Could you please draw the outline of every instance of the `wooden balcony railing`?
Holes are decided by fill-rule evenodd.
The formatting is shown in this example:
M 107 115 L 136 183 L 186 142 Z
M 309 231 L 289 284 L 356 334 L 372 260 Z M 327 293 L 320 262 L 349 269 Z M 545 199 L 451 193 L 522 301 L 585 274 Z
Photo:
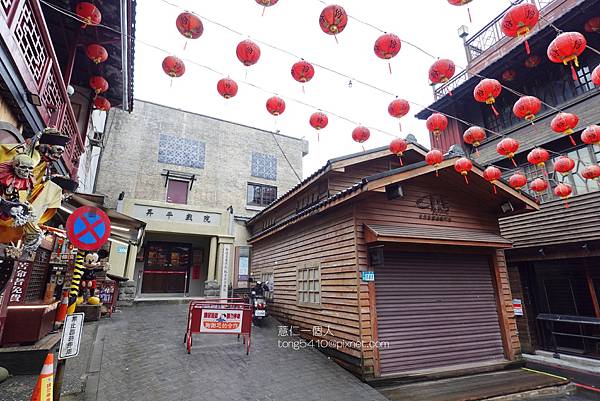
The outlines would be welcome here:
M 63 157 L 64 164 L 73 177 L 76 175 L 79 158 L 84 150 L 83 135 L 79 131 L 76 119 L 66 91 L 66 87 L 40 6 L 39 0 L 0 0 L 0 34 L 15 64 L 28 91 L 40 97 L 41 103 L 37 108 L 46 125 L 56 127 L 71 138 Z

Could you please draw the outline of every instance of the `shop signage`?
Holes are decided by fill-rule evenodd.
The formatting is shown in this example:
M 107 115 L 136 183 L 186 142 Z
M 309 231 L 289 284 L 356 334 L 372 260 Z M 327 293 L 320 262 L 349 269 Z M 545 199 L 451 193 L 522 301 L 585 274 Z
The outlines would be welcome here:
M 419 215 L 419 219 L 424 220 L 451 222 L 449 202 L 445 196 L 438 194 L 430 194 L 430 195 L 420 198 L 416 201 L 416 206 L 423 211 Z
M 79 354 L 80 344 L 82 331 L 84 320 L 84 313 L 74 313 L 76 314 L 67 315 L 65 319 L 59 351 L 59 359 L 65 359 L 75 357 Z
M 72 244 L 77 248 L 81 250 L 98 250 L 105 244 L 110 236 L 111 227 L 109 218 L 101 209 L 89 206 L 83 206 L 75 210 L 67 219 L 66 230 L 67 235 Z
M 513 299 L 513 307 L 515 316 L 523 316 L 523 312 L 522 301 L 521 299 Z
M 372 271 L 362 271 L 361 273 L 361 277 L 362 281 L 368 282 L 372 282 L 375 281 L 375 273 Z
M 27 288 L 31 272 L 30 263 L 28 262 L 19 261 L 16 264 L 12 288 L 10 289 L 9 305 L 19 304 L 25 300 L 25 291 Z
M 222 272 L 222 279 L 220 295 L 221 298 L 228 298 L 229 271 L 230 269 L 230 255 L 231 245 L 227 244 L 223 244 L 223 254 L 222 263 L 223 267 Z
M 216 226 L 220 225 L 220 214 L 179 209 L 135 204 L 133 212 L 133 217 L 137 218 L 144 221 L 161 221 L 182 223 L 191 224 L 209 225 Z
M 242 317 L 243 311 L 229 310 L 207 309 L 202 309 L 202 313 L 200 329 L 200 333 L 241 333 L 242 323 Z

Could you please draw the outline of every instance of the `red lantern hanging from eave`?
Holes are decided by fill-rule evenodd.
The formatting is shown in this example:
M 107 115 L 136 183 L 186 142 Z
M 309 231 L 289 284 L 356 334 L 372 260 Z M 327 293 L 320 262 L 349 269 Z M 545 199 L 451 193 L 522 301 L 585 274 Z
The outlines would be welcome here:
M 558 197 L 559 197 L 563 200 L 565 204 L 565 208 L 569 207 L 568 203 L 565 201 L 571 196 L 572 192 L 572 188 L 569 184 L 561 183 L 554 188 L 554 194 Z
M 517 172 L 510 177 L 509 178 L 508 182 L 511 187 L 516 190 L 519 191 L 524 187 L 527 185 L 527 180 L 526 176 L 521 173 Z
M 478 153 L 477 149 L 480 145 L 482 141 L 486 138 L 486 134 L 484 128 L 477 126 L 472 126 L 464 132 L 463 137 L 464 142 L 474 147 Z
M 94 107 L 98 110 L 105 111 L 109 111 L 111 107 L 111 103 L 106 98 L 101 96 L 97 96 L 94 100 Z
M 591 77 L 592 81 L 596 86 L 600 86 L 600 65 L 598 65 L 593 71 Z
M 319 131 L 324 128 L 327 127 L 328 123 L 328 119 L 327 115 L 321 112 L 316 112 L 311 115 L 309 122 L 312 127 L 316 130 L 317 130 L 318 140 L 320 139 L 319 136 Z
M 538 178 L 534 180 L 529 184 L 529 188 L 536 193 L 536 198 L 539 204 L 540 201 L 539 196 L 539 195 L 547 191 L 547 190 L 549 186 L 548 182 L 540 178 Z
M 579 117 L 576 115 L 571 113 L 559 112 L 554 118 L 551 122 L 551 128 L 554 132 L 566 135 L 568 135 L 572 145 L 576 146 L 576 143 L 572 135 L 579 122 Z
M 466 158 L 467 157 L 462 157 L 456 161 L 454 166 L 455 170 L 463 176 L 465 180 L 466 184 L 469 184 L 468 177 L 467 179 L 468 174 L 472 169 L 473 168 L 473 164 L 470 159 Z
M 474 97 L 476 101 L 490 105 L 495 115 L 500 116 L 494 106 L 495 101 L 502 91 L 502 86 L 497 80 L 493 79 L 484 79 L 474 88 Z
M 525 60 L 524 65 L 529 69 L 533 69 L 539 66 L 542 60 L 541 56 L 535 55 L 531 55 Z
M 274 5 L 277 4 L 278 0 L 256 0 L 256 3 L 263 6 L 263 10 L 262 15 L 264 16 L 265 9 Z
M 497 153 L 510 159 L 516 168 L 517 165 L 514 159 L 515 154 L 518 150 L 520 145 L 519 142 L 511 138 L 505 138 L 500 141 L 497 146 Z
M 533 29 L 539 21 L 540 17 L 539 11 L 535 5 L 529 2 L 525 2 L 509 9 L 501 21 L 501 29 L 504 34 L 510 37 L 526 37 Z M 527 40 L 525 38 L 525 46 L 527 54 L 530 54 L 530 48 Z
M 600 177 L 600 166 L 595 164 L 593 165 L 589 165 L 585 167 L 581 173 L 582 178 L 583 178 L 587 180 L 598 180 Z
M 278 116 L 282 114 L 285 110 L 286 106 L 284 100 L 276 96 L 273 96 L 267 100 L 266 105 L 268 112 L 274 116 Z
M 217 90 L 220 95 L 226 99 L 229 99 L 237 95 L 238 87 L 237 83 L 233 80 L 229 78 L 223 78 L 218 81 L 217 86 Z
M 163 71 L 172 78 L 181 77 L 185 72 L 185 65 L 183 61 L 177 57 L 173 56 L 168 56 L 163 60 L 162 65 Z
M 314 68 L 312 64 L 303 60 L 297 62 L 292 66 L 291 73 L 292 77 L 297 81 L 301 83 L 305 83 L 310 81 L 314 76 L 315 72 Z M 301 87 L 304 93 L 304 86 Z
M 455 73 L 456 67 L 453 61 L 448 59 L 439 59 L 430 67 L 429 72 L 429 79 L 433 85 L 438 84 L 445 84 L 453 77 Z M 450 96 L 452 95 L 451 91 L 447 91 Z
M 426 121 L 426 126 L 430 133 L 434 135 L 437 141 L 441 134 L 448 126 L 448 120 L 444 114 L 438 113 L 433 113 Z
M 86 56 L 96 64 L 104 63 L 108 58 L 108 53 L 106 49 L 102 46 L 98 44 L 92 43 L 86 47 Z
M 398 156 L 399 160 L 401 166 L 405 166 L 402 160 L 402 157 L 404 153 L 407 149 L 408 148 L 408 144 L 405 139 L 400 138 L 396 138 L 391 141 L 389 148 L 390 152 Z
M 102 18 L 102 16 L 99 10 L 94 4 L 87 2 L 81 2 L 76 5 L 75 12 L 80 19 L 81 19 L 83 23 L 82 28 L 85 28 L 89 25 L 94 26 L 100 25 Z
M 594 33 L 595 31 L 596 33 L 600 32 L 600 16 L 596 16 L 591 18 L 585 23 L 584 28 L 586 32 Z
M 346 12 L 342 6 L 336 5 L 329 5 L 323 9 L 320 15 L 319 19 L 319 23 L 321 28 L 324 33 L 331 35 L 333 35 L 337 43 L 337 34 L 341 33 L 345 28 L 348 21 L 348 17 Z
M 237 58 L 246 66 L 250 66 L 256 64 L 260 57 L 261 53 L 259 46 L 251 40 L 245 40 L 240 42 L 237 46 L 236 51 Z
M 362 126 L 358 126 L 353 130 L 352 135 L 352 139 L 356 142 L 362 145 L 365 142 L 370 138 L 370 130 L 366 127 Z M 362 147 L 364 152 L 364 149 L 365 151 L 364 145 Z
M 502 175 L 501 170 L 494 166 L 490 166 L 485 169 L 483 173 L 483 177 L 484 179 L 492 184 L 494 194 L 496 194 L 497 193 L 496 184 L 501 178 Z
M 188 39 L 196 39 L 200 37 L 203 33 L 203 25 L 199 17 L 189 12 L 183 12 L 177 17 L 176 22 L 176 26 L 178 30 L 182 35 Z
M 586 128 L 583 132 L 581 136 L 582 141 L 587 144 L 590 145 L 600 145 L 600 126 L 596 125 L 590 125 L 590 126 Z
M 378 38 L 375 43 L 374 47 L 374 51 L 377 56 L 378 57 L 385 60 L 389 60 L 397 55 L 401 49 L 401 42 L 400 38 L 396 35 L 392 33 L 385 33 Z M 390 75 L 392 72 L 391 67 L 391 63 L 388 63 Z
M 516 78 L 517 74 L 516 70 L 512 69 L 510 69 L 505 71 L 504 71 L 502 75 L 502 79 L 505 81 L 510 82 L 514 81 Z
M 395 99 L 389 104 L 388 108 L 388 112 L 391 116 L 399 119 L 403 117 L 409 113 L 410 109 L 410 103 L 403 99 Z M 400 121 L 399 123 L 400 132 L 402 130 Z
M 440 150 L 434 149 L 433 149 L 427 153 L 425 159 L 427 164 L 432 166 L 435 168 L 436 172 L 436 178 L 439 174 L 438 169 L 439 165 L 443 162 L 444 158 L 443 154 Z
M 548 58 L 555 63 L 562 63 L 565 65 L 570 65 L 573 79 L 578 82 L 578 79 L 575 67 L 579 67 L 578 57 L 583 53 L 587 45 L 587 42 L 584 36 L 578 32 L 566 32 L 557 36 L 549 45 L 547 51 Z
M 559 173 L 563 175 L 569 175 L 571 172 L 575 167 L 575 161 L 570 158 L 566 156 L 559 156 L 554 162 L 554 170 Z
M 535 119 L 536 115 L 540 112 L 542 105 L 541 101 L 537 97 L 531 96 L 523 96 L 514 104 L 513 109 L 513 113 L 518 117 L 516 118 L 524 119 L 531 122 Z
M 550 156 L 548 151 L 542 148 L 535 148 L 531 150 L 527 157 L 528 162 L 535 166 L 539 167 L 544 169 L 545 163 L 549 160 Z
M 109 85 L 107 80 L 104 77 L 100 76 L 92 76 L 89 80 L 89 85 L 91 89 L 93 89 L 96 94 L 104 93 L 105 92 L 109 89 Z

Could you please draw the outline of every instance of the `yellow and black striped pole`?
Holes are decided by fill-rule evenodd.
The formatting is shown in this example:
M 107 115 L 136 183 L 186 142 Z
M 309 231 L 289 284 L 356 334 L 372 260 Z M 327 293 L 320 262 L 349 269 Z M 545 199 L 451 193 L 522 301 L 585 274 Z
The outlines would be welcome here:
M 69 315 L 74 313 L 79 292 L 81 282 L 84 271 L 84 265 L 85 251 L 79 250 L 78 249 L 75 259 L 74 269 L 73 276 L 71 280 L 71 285 L 70 289 L 68 305 L 67 314 Z

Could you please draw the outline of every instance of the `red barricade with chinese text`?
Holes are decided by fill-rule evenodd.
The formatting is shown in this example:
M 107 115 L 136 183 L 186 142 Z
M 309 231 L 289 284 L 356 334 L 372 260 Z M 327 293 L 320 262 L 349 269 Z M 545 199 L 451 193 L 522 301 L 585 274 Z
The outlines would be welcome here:
M 239 298 L 223 298 L 225 299 L 202 300 L 189 302 L 187 329 L 184 338 L 184 344 L 186 344 L 188 354 L 191 353 L 192 344 L 193 342 L 192 335 L 197 333 L 202 334 L 238 334 L 238 339 L 242 336 L 247 356 L 249 353 L 251 338 L 252 316 L 252 309 L 250 305 Z

